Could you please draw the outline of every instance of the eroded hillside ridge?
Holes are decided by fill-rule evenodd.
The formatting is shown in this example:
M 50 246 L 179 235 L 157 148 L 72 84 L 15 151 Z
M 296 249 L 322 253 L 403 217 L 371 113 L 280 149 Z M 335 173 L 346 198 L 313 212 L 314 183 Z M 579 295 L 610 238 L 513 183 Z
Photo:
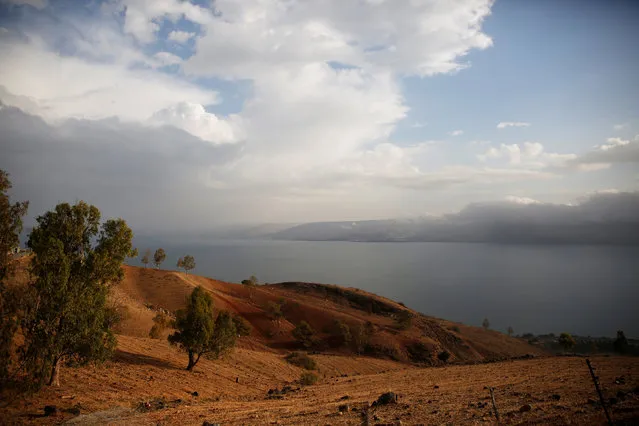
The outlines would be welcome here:
M 119 334 L 146 338 L 153 324 L 152 319 L 159 309 L 173 312 L 183 306 L 186 296 L 197 286 L 201 286 L 211 294 L 216 310 L 227 310 L 244 318 L 252 327 L 251 336 L 239 340 L 240 347 L 276 352 L 284 352 L 297 349 L 338 354 L 354 354 L 403 362 L 433 365 L 448 363 L 469 363 L 543 355 L 543 351 L 520 339 L 510 337 L 498 332 L 465 325 L 423 315 L 389 299 L 357 289 L 317 283 L 287 282 L 267 285 L 250 286 L 226 282 L 180 272 L 125 266 L 125 279 L 113 289 L 113 298 L 126 309 L 125 321 L 119 326 Z M 294 335 L 295 327 L 304 321 L 315 331 L 312 343 L 305 347 Z M 450 354 L 442 360 L 442 352 Z

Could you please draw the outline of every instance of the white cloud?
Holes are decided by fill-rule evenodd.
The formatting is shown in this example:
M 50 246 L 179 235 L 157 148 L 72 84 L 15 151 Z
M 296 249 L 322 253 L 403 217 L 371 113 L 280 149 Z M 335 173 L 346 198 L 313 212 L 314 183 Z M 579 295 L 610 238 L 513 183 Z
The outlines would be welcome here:
M 510 165 L 532 169 L 539 169 L 547 167 L 562 167 L 568 162 L 578 157 L 574 154 L 563 154 L 546 152 L 543 145 L 537 142 L 525 142 L 521 144 L 502 144 L 498 147 L 490 147 L 484 153 L 477 156 L 478 159 L 483 162 L 494 160 L 506 160 Z
M 159 60 L 162 64 L 163 65 L 171 65 L 178 64 L 182 63 L 183 59 L 180 57 L 174 54 L 167 52 L 162 51 L 155 54 L 154 57 Z
M 501 122 L 497 124 L 497 128 L 499 129 L 503 129 L 509 127 L 529 127 L 531 123 L 525 122 Z
M 456 130 L 449 132 L 449 135 L 452 136 L 459 136 L 463 134 L 465 132 L 462 130 Z
M 512 196 L 508 196 L 504 199 L 507 201 L 516 204 L 524 205 L 539 204 L 543 204 L 539 201 L 528 197 Z
M 38 107 L 37 113 L 48 120 L 58 120 L 71 117 L 97 119 L 115 116 L 125 120 L 145 121 L 155 112 L 180 102 L 193 102 L 205 105 L 216 102 L 218 98 L 215 92 L 203 89 L 176 77 L 146 69 L 132 69 L 123 64 L 107 64 L 70 57 L 61 56 L 51 52 L 40 43 L 34 41 L 29 43 L 9 44 L 0 42 L 0 55 L 5 58 L 10 58 L 11 67 L 0 67 L 0 80 L 8 92 L 16 96 L 28 98 Z
M 192 32 L 188 32 L 184 31 L 174 30 L 169 33 L 168 38 L 169 40 L 174 41 L 180 43 L 185 43 L 196 35 L 196 33 Z
M 182 18 L 201 24 L 208 22 L 213 16 L 212 12 L 207 8 L 196 5 L 188 1 L 176 0 L 114 0 L 112 9 L 115 14 L 124 14 L 124 31 L 133 36 L 141 43 L 150 43 L 156 40 L 159 27 L 158 22 L 163 19 L 167 19 L 174 22 Z
M 3 0 L 3 2 L 7 2 L 12 4 L 21 5 L 28 5 L 40 10 L 45 8 L 48 4 L 48 0 Z
M 150 120 L 151 123 L 157 125 L 170 125 L 184 130 L 202 139 L 216 144 L 233 143 L 238 141 L 243 137 L 241 128 L 238 117 L 234 116 L 227 120 L 218 118 L 215 114 L 206 112 L 202 105 L 183 102 L 156 112 Z
M 615 124 L 613 127 L 613 129 L 617 131 L 622 130 L 628 126 L 628 123 L 625 123 L 621 124 Z
M 591 168 L 608 166 L 614 163 L 639 163 L 639 134 L 633 140 L 614 137 L 608 138 L 604 144 L 595 146 L 592 150 L 576 158 L 572 163 L 582 167 L 587 167 Z

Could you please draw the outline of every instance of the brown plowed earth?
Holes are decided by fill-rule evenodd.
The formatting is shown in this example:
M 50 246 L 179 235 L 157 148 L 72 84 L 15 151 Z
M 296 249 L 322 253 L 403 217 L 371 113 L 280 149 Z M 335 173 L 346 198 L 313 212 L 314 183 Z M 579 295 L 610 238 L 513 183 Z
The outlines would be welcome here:
M 127 309 L 127 319 L 119 326 L 118 345 L 114 358 L 101 366 L 62 369 L 60 388 L 46 388 L 31 396 L 4 393 L 0 402 L 0 424 L 91 424 L 146 425 L 165 424 L 200 425 L 205 421 L 224 424 L 362 424 L 361 412 L 383 392 L 392 391 L 399 395 L 398 404 L 369 408 L 370 424 L 471 424 L 496 423 L 490 407 L 487 386 L 493 386 L 502 424 L 606 424 L 583 357 L 552 357 L 524 341 L 495 332 L 414 313 L 413 323 L 406 331 L 395 328 L 395 317 L 406 308 L 395 302 L 360 290 L 306 283 L 284 283 L 253 288 L 173 271 L 125 267 L 125 280 L 113 287 L 112 300 Z M 238 347 L 224 360 L 201 360 L 192 373 L 185 371 L 186 355 L 168 344 L 165 338 L 158 340 L 147 338 L 153 317 L 160 308 L 172 311 L 181 308 L 193 288 L 199 285 L 210 291 L 217 309 L 227 309 L 244 317 L 253 326 L 252 335 L 239 339 Z M 324 340 L 328 336 L 322 331 L 337 318 L 352 326 L 370 321 L 376 330 L 371 343 L 393 349 L 395 360 L 356 355 L 350 349 L 325 347 L 321 353 L 311 355 L 319 364 L 318 384 L 301 388 L 297 382 L 303 370 L 284 361 L 284 355 L 297 347 L 290 332 L 301 319 L 310 322 Z M 607 398 L 617 398 L 611 406 L 613 420 L 639 425 L 639 361 L 636 357 L 592 357 Z M 434 359 L 419 367 L 410 362 L 406 348 L 417 340 L 430 349 Z M 283 303 L 286 319 L 276 323 L 268 317 L 267 302 Z M 294 391 L 268 399 L 268 390 L 289 385 Z M 444 365 L 435 355 L 444 349 L 452 354 L 450 362 L 467 365 Z M 44 405 L 56 405 L 62 412 L 52 417 L 42 417 Z M 533 359 L 489 362 L 528 355 Z M 80 408 L 80 417 L 64 411 L 75 407 Z M 339 414 L 338 406 L 348 404 L 348 411 Z M 519 409 L 529 403 L 532 410 L 520 413 Z

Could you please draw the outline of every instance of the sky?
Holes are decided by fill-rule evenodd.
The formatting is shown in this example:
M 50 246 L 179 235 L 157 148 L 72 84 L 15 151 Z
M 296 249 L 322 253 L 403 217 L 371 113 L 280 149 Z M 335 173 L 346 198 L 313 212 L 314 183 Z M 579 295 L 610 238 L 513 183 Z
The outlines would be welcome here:
M 639 191 L 639 29 L 639 3 L 634 1 L 546 0 L 427 0 L 401 1 L 379 0 L 227 0 L 203 1 L 159 0 L 0 0 L 0 168 L 10 171 L 15 199 L 29 199 L 31 219 L 63 201 L 72 202 L 82 199 L 98 206 L 107 217 L 120 216 L 139 229 L 204 229 L 232 223 L 289 223 L 410 217 L 459 211 L 469 204 L 484 201 L 569 204 L 593 194 Z

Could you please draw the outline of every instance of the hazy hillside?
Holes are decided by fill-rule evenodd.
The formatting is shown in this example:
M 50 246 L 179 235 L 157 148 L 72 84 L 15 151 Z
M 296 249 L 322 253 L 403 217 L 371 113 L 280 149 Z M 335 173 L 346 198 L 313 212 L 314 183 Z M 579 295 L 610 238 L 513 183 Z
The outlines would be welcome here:
M 422 241 L 534 243 L 621 244 L 639 244 L 639 194 L 635 193 L 604 193 L 596 194 L 576 205 L 561 205 L 514 200 L 507 202 L 471 204 L 460 212 L 439 217 L 427 217 L 399 220 L 381 220 L 346 222 L 324 222 L 303 224 L 270 234 L 270 238 L 288 240 L 344 241 Z

